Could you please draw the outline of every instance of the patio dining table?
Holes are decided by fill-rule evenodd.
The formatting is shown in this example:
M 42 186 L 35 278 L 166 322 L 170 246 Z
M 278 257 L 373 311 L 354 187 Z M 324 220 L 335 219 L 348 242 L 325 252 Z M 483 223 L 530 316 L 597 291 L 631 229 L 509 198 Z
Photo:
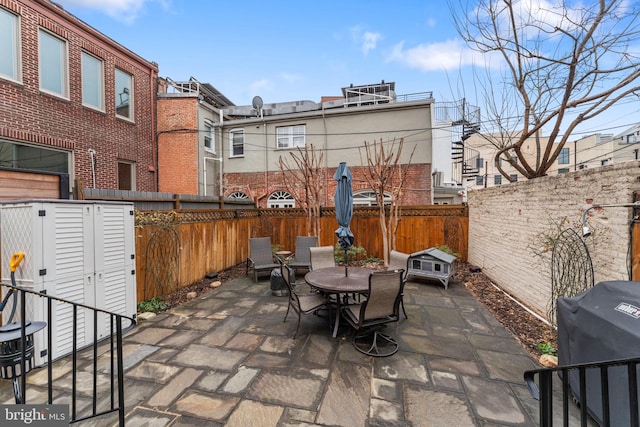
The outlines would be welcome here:
M 368 292 L 369 276 L 374 270 L 368 268 L 356 267 L 348 267 L 348 275 L 345 276 L 345 267 L 329 267 L 315 270 L 308 272 L 305 276 L 305 280 L 310 286 L 328 294 L 336 294 L 337 307 L 332 337 L 335 338 L 337 334 L 341 312 L 340 305 L 342 294 L 360 293 L 364 293 Z

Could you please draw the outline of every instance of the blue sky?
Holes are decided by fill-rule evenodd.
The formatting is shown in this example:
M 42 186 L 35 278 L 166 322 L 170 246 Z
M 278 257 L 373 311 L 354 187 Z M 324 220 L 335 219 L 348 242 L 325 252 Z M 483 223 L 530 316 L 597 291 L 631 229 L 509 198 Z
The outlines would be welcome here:
M 470 76 L 470 64 L 485 62 L 468 50 L 455 31 L 446 0 L 402 0 L 395 2 L 372 0 L 304 0 L 295 2 L 282 0 L 230 2 L 211 0 L 56 0 L 63 7 L 90 25 L 146 59 L 159 63 L 159 75 L 179 81 L 194 77 L 201 82 L 210 83 L 237 105 L 250 105 L 253 96 L 260 95 L 265 103 L 304 100 L 319 102 L 322 96 L 341 95 L 341 87 L 386 81 L 395 82 L 398 95 L 432 91 L 436 101 L 451 101 L 465 96 L 478 106 Z M 587 134 L 606 127 L 608 133 L 617 133 L 639 121 L 640 102 L 636 102 L 631 109 L 628 104 L 615 112 L 580 129 Z

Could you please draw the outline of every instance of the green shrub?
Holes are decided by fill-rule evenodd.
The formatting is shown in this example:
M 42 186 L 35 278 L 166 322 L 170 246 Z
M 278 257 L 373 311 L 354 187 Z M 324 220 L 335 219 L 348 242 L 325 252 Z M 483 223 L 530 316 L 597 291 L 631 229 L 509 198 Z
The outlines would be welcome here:
M 170 306 L 166 302 L 159 297 L 156 296 L 149 300 L 143 301 L 138 303 L 137 306 L 139 312 L 155 312 L 153 313 L 160 311 L 165 310 Z
M 363 247 L 351 246 L 347 252 L 348 263 L 357 262 L 359 259 L 366 258 L 366 251 Z M 339 243 L 337 243 L 334 248 L 334 256 L 336 263 L 344 263 L 344 252 Z
M 556 350 L 554 346 L 550 343 L 549 342 L 546 342 L 538 344 L 537 348 L 544 354 L 555 356 L 556 356 Z

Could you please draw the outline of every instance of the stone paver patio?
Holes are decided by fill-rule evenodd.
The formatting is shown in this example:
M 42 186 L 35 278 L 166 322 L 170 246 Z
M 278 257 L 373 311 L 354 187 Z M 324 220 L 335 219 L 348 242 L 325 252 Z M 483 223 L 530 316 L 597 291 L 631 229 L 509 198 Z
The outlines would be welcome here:
M 333 340 L 326 316 L 304 316 L 297 339 L 291 339 L 295 328 L 295 314 L 283 323 L 288 298 L 272 296 L 268 279 L 256 284 L 244 277 L 229 282 L 183 305 L 137 325 L 124 338 L 127 425 L 134 426 L 415 426 L 537 426 L 537 402 L 531 398 L 522 380 L 524 371 L 539 366 L 524 349 L 460 283 L 451 282 L 447 291 L 436 282 L 410 281 L 405 288 L 405 306 L 409 317 L 386 329 L 399 338 L 400 352 L 388 358 L 371 358 L 357 352 L 350 343 L 352 331 L 346 324 L 341 326 L 338 337 Z M 71 364 L 64 359 L 55 363 L 54 382 L 56 402 L 67 403 Z M 28 375 L 27 403 L 38 403 L 46 400 L 46 369 L 36 369 Z M 80 388 L 79 412 L 90 406 L 90 380 L 86 380 Z M 0 384 L 0 403 L 14 403 L 10 382 L 3 380 Z M 113 426 L 117 417 L 111 416 L 84 422 L 79 425 Z M 90 377 L 91 364 L 84 353 L 80 361 L 81 374 Z

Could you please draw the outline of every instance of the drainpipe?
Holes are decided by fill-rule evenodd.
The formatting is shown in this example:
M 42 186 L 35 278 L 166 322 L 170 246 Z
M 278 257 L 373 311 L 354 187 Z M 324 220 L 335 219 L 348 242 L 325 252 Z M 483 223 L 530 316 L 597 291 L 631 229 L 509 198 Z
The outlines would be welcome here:
M 96 151 L 93 149 L 88 149 L 88 152 L 90 156 L 91 165 L 92 179 L 92 188 L 96 189 Z
M 151 129 L 152 133 L 155 137 L 152 141 L 152 164 L 148 170 L 154 174 L 153 184 L 154 188 L 153 192 L 157 192 L 159 187 L 158 160 L 157 152 L 158 150 L 158 133 L 156 127 L 156 115 L 157 93 L 156 85 L 157 81 L 157 73 L 153 68 L 150 73 L 151 117 Z
M 264 194 L 267 195 L 269 194 L 269 187 L 268 166 L 268 138 L 267 133 L 266 122 L 263 117 L 262 123 L 263 122 L 264 135 L 265 149 L 265 189 Z
M 220 135 L 220 156 L 219 179 L 219 197 L 220 209 L 224 209 L 224 198 L 223 175 L 223 163 L 224 153 L 223 155 L 224 143 L 223 139 L 224 135 L 223 128 L 224 117 L 223 110 L 219 108 Z

